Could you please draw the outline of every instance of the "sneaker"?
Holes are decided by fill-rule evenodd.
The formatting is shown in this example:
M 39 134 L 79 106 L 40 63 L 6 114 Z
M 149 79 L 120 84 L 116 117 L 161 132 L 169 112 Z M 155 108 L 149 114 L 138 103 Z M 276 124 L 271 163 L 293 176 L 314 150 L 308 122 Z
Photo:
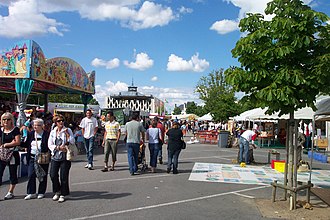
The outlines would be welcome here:
M 161 159 L 159 159 L 159 164 L 163 164 L 163 160 Z
M 37 198 L 40 199 L 44 198 L 44 194 L 38 194 Z
M 90 164 L 88 166 L 89 171 L 90 170 L 94 170 L 93 166 Z
M 86 168 L 90 167 L 89 166 L 89 164 L 87 164 L 83 167 Z
M 59 203 L 61 203 L 65 201 L 65 197 L 61 195 L 58 200 Z
M 28 200 L 37 198 L 36 194 L 27 194 L 29 195 L 25 196 L 24 200 Z
M 167 168 L 166 172 L 169 174 L 171 171 L 171 169 L 169 168 Z
M 56 201 L 59 200 L 60 196 L 59 194 L 55 194 L 52 199 L 54 200 L 52 201 Z
M 10 192 L 9 192 L 5 195 L 4 199 L 7 200 L 14 198 L 14 194 Z
M 108 168 L 107 167 L 103 167 L 105 168 L 101 169 L 102 172 L 108 172 Z

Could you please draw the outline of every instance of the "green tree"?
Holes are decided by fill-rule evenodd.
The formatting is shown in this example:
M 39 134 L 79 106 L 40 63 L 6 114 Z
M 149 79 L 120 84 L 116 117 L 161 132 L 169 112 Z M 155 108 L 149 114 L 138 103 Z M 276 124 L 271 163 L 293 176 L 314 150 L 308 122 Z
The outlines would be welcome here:
M 228 121 L 229 117 L 237 115 L 239 111 L 238 105 L 236 101 L 237 101 L 235 97 L 235 93 L 231 85 L 226 82 L 224 74 L 223 69 L 219 69 L 221 70 L 211 72 L 206 76 L 202 77 L 197 84 L 195 92 L 199 93 L 199 98 L 205 102 L 204 108 L 206 113 L 210 112 L 214 119 L 214 120 L 223 122 L 224 121 Z
M 260 107 L 268 107 L 268 113 L 273 113 L 278 111 L 282 114 L 290 113 L 290 126 L 287 136 L 289 143 L 288 149 L 289 158 L 288 171 L 289 177 L 287 178 L 289 187 L 293 187 L 296 183 L 296 176 L 292 168 L 294 163 L 293 158 L 293 133 L 298 132 L 294 126 L 294 110 L 308 106 L 315 108 L 314 103 L 317 95 L 321 93 L 329 94 L 330 68 L 330 51 L 329 25 L 325 22 L 329 21 L 329 17 L 323 13 L 312 10 L 309 6 L 305 5 L 299 0 L 274 0 L 266 5 L 265 14 L 274 16 L 271 21 L 265 20 L 263 15 L 259 14 L 248 14 L 247 18 L 241 20 L 239 26 L 241 31 L 247 34 L 237 42 L 235 47 L 232 51 L 233 57 L 237 58 L 241 65 L 240 67 L 231 67 L 225 71 L 226 78 L 236 91 L 241 91 Z
M 49 102 L 64 103 L 70 103 L 79 104 L 83 104 L 81 99 L 80 94 L 50 94 L 48 100 L 49 98 Z M 94 98 L 87 104 L 95 105 L 99 105 L 99 102 Z
M 196 114 L 197 106 L 195 102 L 187 102 L 186 111 L 187 114 Z
M 173 114 L 176 115 L 182 114 L 181 113 L 181 109 L 179 107 L 175 106 L 173 110 Z

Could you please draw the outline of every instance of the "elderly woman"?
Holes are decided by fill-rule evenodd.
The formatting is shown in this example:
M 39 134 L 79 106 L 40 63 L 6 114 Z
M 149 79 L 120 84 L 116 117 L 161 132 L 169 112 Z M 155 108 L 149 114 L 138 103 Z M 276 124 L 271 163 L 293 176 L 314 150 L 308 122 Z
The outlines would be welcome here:
M 69 185 L 69 171 L 71 167 L 71 161 L 67 160 L 66 155 L 67 147 L 66 147 L 69 143 L 74 144 L 75 140 L 71 129 L 64 126 L 64 117 L 61 115 L 57 115 L 53 117 L 53 121 L 56 125 L 50 134 L 48 141 L 48 147 L 52 153 L 51 162 L 50 175 L 53 185 L 53 191 L 54 195 L 53 197 L 53 201 L 64 202 L 66 196 L 70 194 Z M 60 170 L 60 176 L 58 175 Z
M 48 144 L 49 133 L 43 129 L 44 123 L 43 119 L 34 119 L 33 122 L 33 129 L 35 129 L 28 134 L 25 144 L 24 144 L 27 149 L 28 173 L 28 178 L 29 178 L 27 186 L 27 196 L 23 199 L 27 200 L 36 198 L 41 199 L 43 198 L 46 191 L 47 185 L 47 176 L 49 165 L 49 163 L 43 164 L 39 164 L 41 169 L 43 169 L 45 175 L 38 178 L 40 182 L 38 189 L 38 195 L 36 195 L 36 177 L 41 174 L 36 173 L 36 166 L 38 155 L 42 153 L 49 153 Z
M 173 164 L 173 174 L 178 174 L 178 158 L 181 151 L 182 147 L 183 134 L 180 128 L 180 126 L 178 122 L 176 121 L 174 121 L 171 129 L 169 129 L 166 133 L 166 134 L 168 137 L 168 156 L 167 173 L 170 173 Z
M 0 130 L 1 144 L 0 148 L 8 148 L 12 150 L 13 152 L 11 157 L 9 161 L 6 161 L 0 160 L 0 187 L 2 184 L 2 179 L 4 171 L 7 165 L 9 168 L 10 181 L 9 190 L 7 194 L 6 194 L 4 198 L 5 200 L 12 199 L 14 196 L 13 192 L 17 183 L 18 183 L 17 172 L 17 168 L 20 163 L 20 161 L 19 152 L 14 148 L 20 145 L 20 132 L 19 128 L 15 127 L 14 124 L 14 118 L 12 114 L 7 112 L 1 116 L 1 123 L 2 127 Z

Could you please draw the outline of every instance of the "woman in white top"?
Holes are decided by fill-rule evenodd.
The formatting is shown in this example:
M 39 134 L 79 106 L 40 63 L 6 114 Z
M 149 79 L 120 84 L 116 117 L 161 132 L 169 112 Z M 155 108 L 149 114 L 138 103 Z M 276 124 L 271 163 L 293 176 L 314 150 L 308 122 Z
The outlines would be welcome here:
M 66 153 L 67 149 L 66 147 L 69 143 L 74 144 L 75 140 L 71 129 L 64 126 L 64 117 L 61 115 L 56 115 L 53 119 L 54 123 L 56 123 L 56 127 L 51 131 L 50 136 L 48 142 L 48 146 L 52 153 L 51 162 L 50 175 L 53 185 L 53 194 L 54 192 L 53 201 L 64 202 L 66 196 L 70 194 L 69 185 L 69 171 L 71 167 L 71 161 L 66 159 Z M 60 176 L 58 175 L 60 170 Z
M 147 135 L 146 136 L 149 141 L 150 159 L 151 172 L 154 173 L 157 165 L 157 158 L 159 150 L 159 141 L 163 141 L 162 138 L 161 132 L 159 128 L 157 128 L 157 121 L 153 119 L 151 125 L 151 126 L 146 132 Z

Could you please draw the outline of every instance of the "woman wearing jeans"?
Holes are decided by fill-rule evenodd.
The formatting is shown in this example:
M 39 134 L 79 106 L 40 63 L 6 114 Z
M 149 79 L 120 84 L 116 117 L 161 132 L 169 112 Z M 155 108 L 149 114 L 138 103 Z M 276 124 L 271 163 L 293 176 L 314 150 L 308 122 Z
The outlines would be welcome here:
M 38 198 L 39 200 L 43 198 L 46 191 L 47 185 L 47 176 L 48 172 L 49 164 L 38 164 L 44 171 L 46 175 L 39 179 L 38 195 L 35 193 L 37 192 L 36 187 L 36 177 L 37 177 L 36 173 L 35 166 L 37 155 L 41 153 L 45 153 L 49 151 L 48 144 L 49 132 L 43 130 L 44 121 L 41 119 L 34 119 L 33 122 L 33 128 L 34 130 L 28 133 L 26 142 L 25 143 L 27 150 L 28 172 L 28 178 L 29 178 L 27 186 L 27 196 L 23 199 L 28 200 Z
M 157 158 L 159 150 L 160 145 L 159 144 L 160 141 L 164 141 L 162 139 L 161 131 L 158 127 L 157 129 L 157 120 L 153 119 L 152 122 L 151 126 L 146 132 L 146 136 L 147 140 L 149 140 L 150 161 L 151 171 L 153 173 L 155 173 L 155 171 L 157 164 Z
M 170 173 L 173 164 L 173 174 L 178 174 L 178 158 L 181 151 L 182 147 L 183 134 L 181 130 L 180 131 L 180 126 L 178 122 L 176 121 L 174 121 L 171 129 L 168 130 L 166 134 L 168 137 L 168 158 L 167 173 Z
M 71 167 L 71 161 L 67 160 L 66 155 L 66 147 L 69 143 L 74 144 L 75 140 L 72 133 L 71 129 L 64 126 L 64 117 L 61 115 L 56 115 L 53 119 L 54 123 L 56 123 L 56 127 L 51 131 L 50 136 L 48 142 L 48 146 L 52 153 L 50 175 L 53 185 L 53 191 L 54 195 L 53 197 L 53 201 L 64 202 L 66 196 L 70 194 L 69 185 L 69 171 Z M 58 175 L 60 170 L 60 176 Z

